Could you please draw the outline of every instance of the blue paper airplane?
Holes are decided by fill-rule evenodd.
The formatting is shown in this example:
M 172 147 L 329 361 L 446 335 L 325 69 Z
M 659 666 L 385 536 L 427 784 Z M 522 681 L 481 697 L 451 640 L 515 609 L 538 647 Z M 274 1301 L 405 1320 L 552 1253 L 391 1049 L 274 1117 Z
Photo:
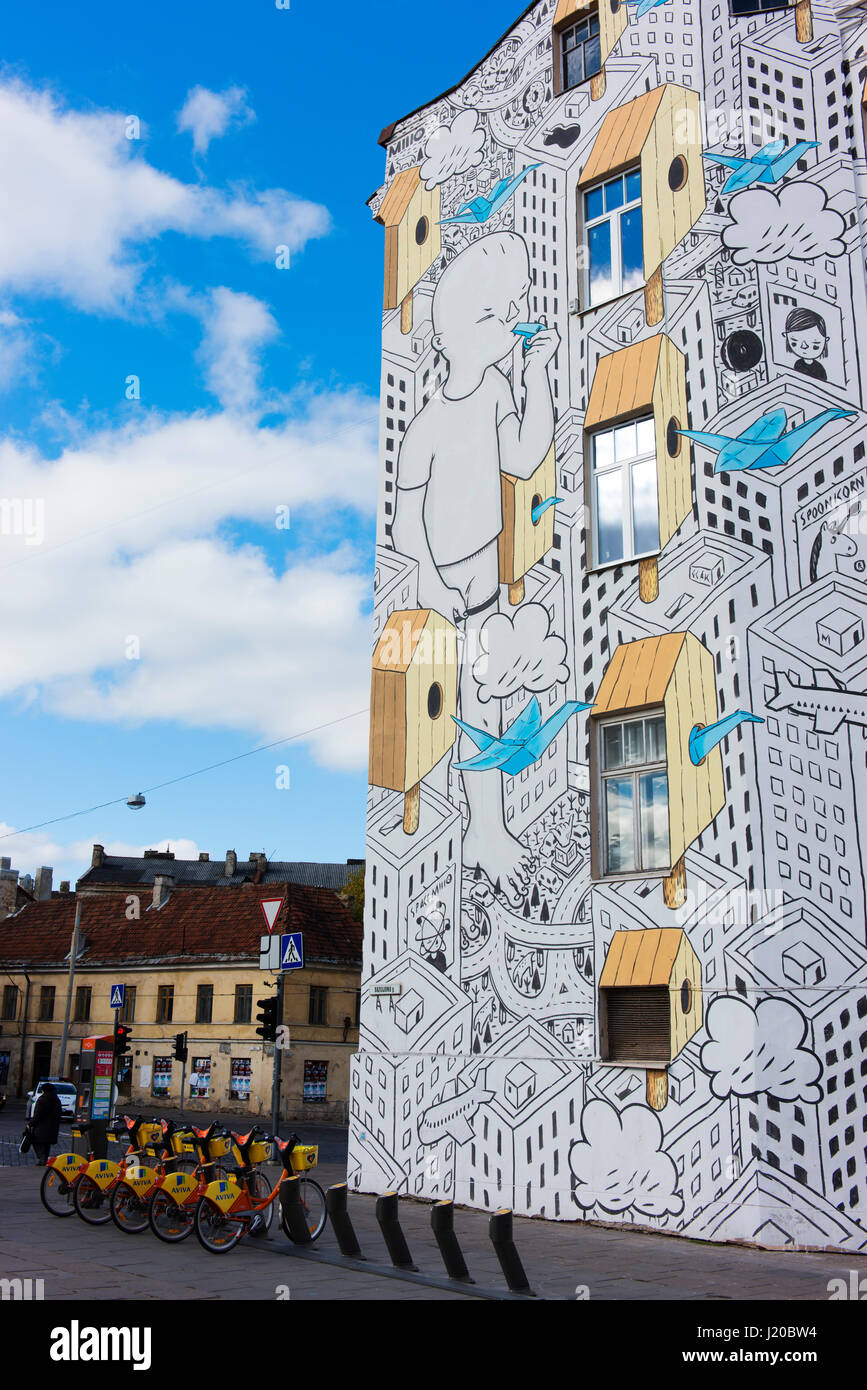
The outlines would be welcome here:
M 765 722 L 765 720 L 746 711 L 737 711 L 708 726 L 694 726 L 689 735 L 688 742 L 688 749 L 691 762 L 696 766 L 700 765 L 712 750 L 730 733 L 741 724 L 747 722 Z
M 549 497 L 533 508 L 531 512 L 531 518 L 534 525 L 537 524 L 542 515 L 551 507 L 563 501 L 558 497 Z
M 529 342 L 538 332 L 545 329 L 546 325 L 542 323 L 517 323 L 512 330 L 513 334 L 520 336 Z
M 703 157 L 734 170 L 721 189 L 721 193 L 729 193 L 749 187 L 752 183 L 773 184 L 785 176 L 807 150 L 818 147 L 818 142 L 799 141 L 790 147 L 785 140 L 775 140 L 751 156 L 730 156 L 705 152 Z
M 541 166 L 537 163 L 528 167 L 509 179 L 500 180 L 495 187 L 490 198 L 481 195 L 461 205 L 457 214 L 453 217 L 442 219 L 440 225 L 455 223 L 486 223 L 504 204 L 512 195 L 527 175 L 533 170 Z
M 667 0 L 626 0 L 626 3 L 631 6 L 635 6 L 635 18 L 641 17 L 660 5 L 665 3 Z
M 582 710 L 591 709 L 591 705 L 568 700 L 543 723 L 539 700 L 534 696 L 523 711 L 504 732 L 502 736 L 498 737 L 476 728 L 453 716 L 454 721 L 471 739 L 481 751 L 476 755 L 453 765 L 456 769 L 471 771 L 497 769 L 512 777 L 537 761 L 572 715 Z
M 703 431 L 679 430 L 678 433 L 718 451 L 714 473 L 780 466 L 789 462 L 798 451 L 826 424 L 834 420 L 852 416 L 855 412 L 838 408 L 829 408 L 796 428 L 786 431 L 787 417 L 784 408 L 768 412 L 736 437 Z

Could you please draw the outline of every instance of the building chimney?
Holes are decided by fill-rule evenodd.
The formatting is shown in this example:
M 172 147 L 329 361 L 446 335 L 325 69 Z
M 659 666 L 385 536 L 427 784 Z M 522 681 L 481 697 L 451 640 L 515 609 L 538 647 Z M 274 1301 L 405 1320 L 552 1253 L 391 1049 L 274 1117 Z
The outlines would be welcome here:
M 0 872 L 6 871 L 10 870 L 11 866 L 11 859 L 8 857 L 2 857 L 0 860 Z
M 174 884 L 174 879 L 173 875 L 156 874 L 154 878 L 152 906 L 159 909 L 169 898 Z
M 50 867 L 42 866 L 37 870 L 35 882 L 35 896 L 38 901 L 44 901 L 51 898 L 52 891 L 53 869 Z
M 100 844 L 94 844 L 92 852 L 92 863 L 91 868 L 100 867 L 104 864 L 105 856 L 104 847 Z
M 205 852 L 200 852 L 198 856 L 199 862 L 209 862 L 209 853 Z
M 237 867 L 237 856 L 235 850 L 229 850 L 226 854 L 224 876 L 230 878 L 235 875 Z
M 59 889 L 60 893 L 64 894 L 68 894 L 70 891 L 70 881 L 66 880 L 60 882 Z

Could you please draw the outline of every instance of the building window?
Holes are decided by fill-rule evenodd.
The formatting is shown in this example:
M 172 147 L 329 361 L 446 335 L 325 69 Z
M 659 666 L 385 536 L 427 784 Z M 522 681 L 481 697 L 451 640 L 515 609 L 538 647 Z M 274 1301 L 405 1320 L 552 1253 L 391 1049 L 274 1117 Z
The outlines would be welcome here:
M 249 1100 L 251 1080 L 251 1058 L 232 1058 L 230 1069 L 230 1099 Z M 252 985 L 246 988 L 252 989 Z
M 659 549 L 659 516 L 655 424 L 651 416 L 592 433 L 592 498 L 594 563 L 603 565 L 657 553 Z
M 41 988 L 39 1017 L 40 1021 L 52 1021 L 54 1017 L 55 997 L 55 986 L 44 986 Z
M 235 989 L 234 1023 L 250 1024 L 252 1016 L 252 984 L 238 984 Z
M 308 1024 L 313 1025 L 325 1025 L 327 1020 L 327 988 L 311 986 L 309 996 L 309 1005 Z
M 665 717 L 661 711 L 624 720 L 605 720 L 598 724 L 599 764 L 602 787 L 602 871 L 604 875 L 617 875 L 665 869 L 669 868 L 668 785 L 666 761 Z
M 192 1069 L 190 1075 L 190 1098 L 206 1098 L 210 1097 L 211 1079 L 211 1057 L 193 1057 L 192 1062 Z
M 589 189 L 584 195 L 584 224 L 588 262 L 586 274 L 586 303 L 592 307 L 644 285 L 640 170 L 634 169 Z
M 172 1075 L 172 1058 L 155 1056 L 153 1063 L 153 1070 L 152 1093 L 154 1097 L 169 1097 Z
M 133 1023 L 135 1019 L 136 998 L 137 986 L 126 985 L 124 992 L 124 1003 L 118 1014 L 119 1021 L 125 1023 Z
M 599 19 L 597 10 L 562 32 L 560 37 L 563 84 L 563 90 L 579 85 L 601 70 L 601 53 Z
M 327 1098 L 327 1077 L 328 1063 L 324 1061 L 304 1060 L 303 1099 L 304 1103 L 324 1103 Z
M 86 1022 L 90 1020 L 91 1008 L 91 987 L 87 986 L 79 986 L 76 990 L 74 1021 L 79 1022 Z
M 163 1023 L 172 1022 L 173 1008 L 174 986 L 170 985 L 158 986 L 157 999 L 156 1023 Z
M 8 984 L 4 987 L 3 1002 L 3 1013 L 2 1015 L 4 1020 L 14 1020 L 17 1016 L 19 988 L 13 984 Z
M 211 1023 L 213 1010 L 213 984 L 201 984 L 197 986 L 196 1023 Z
M 788 8 L 787 0 L 729 0 L 729 11 L 731 16 L 735 17 L 768 11 Z

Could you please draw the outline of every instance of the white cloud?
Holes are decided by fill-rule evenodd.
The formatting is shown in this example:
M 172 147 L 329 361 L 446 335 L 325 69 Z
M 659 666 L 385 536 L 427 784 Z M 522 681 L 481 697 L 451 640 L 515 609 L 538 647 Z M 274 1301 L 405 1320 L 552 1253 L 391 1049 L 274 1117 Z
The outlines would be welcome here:
M 263 303 L 250 295 L 233 291 L 225 287 L 217 287 L 200 304 L 200 314 L 205 329 L 203 343 L 196 356 L 204 368 L 208 388 L 226 409 L 236 411 L 249 410 L 258 399 L 262 349 L 278 335 L 278 327 L 272 315 Z
M 141 288 L 146 271 L 147 243 L 168 231 L 206 239 L 220 235 L 242 241 L 257 258 L 274 258 L 277 246 L 287 245 L 293 253 L 330 229 L 327 209 L 279 190 L 249 191 L 236 185 L 228 190 L 184 183 L 147 164 L 138 142 L 125 139 L 123 115 L 104 111 L 82 113 L 66 108 L 55 96 L 9 80 L 0 83 L 0 186 L 3 190 L 3 215 L 0 219 L 0 289 L 59 296 L 80 308 L 129 312 L 142 307 Z
M 186 726 L 233 728 L 266 742 L 366 708 L 369 692 L 368 556 L 358 558 L 348 546 L 317 555 L 317 531 L 338 507 L 369 515 L 375 493 L 375 406 L 363 397 L 334 395 L 316 400 L 303 420 L 259 430 L 244 416 L 221 414 L 165 419 L 103 432 L 66 449 L 55 461 L 8 440 L 0 443 L 0 469 L 6 496 L 43 502 L 45 543 L 28 547 L 26 536 L 0 535 L 0 583 L 17 591 L 0 628 L 0 697 L 9 696 L 70 717 L 135 724 L 150 719 L 177 721 Z M 366 754 L 366 721 L 360 717 L 314 736 L 309 743 L 320 762 L 331 767 L 363 767 Z M 225 527 L 244 522 L 265 526 L 286 545 L 286 562 L 272 569 L 262 549 L 225 540 Z M 289 508 L 292 530 L 276 529 L 277 509 Z M 140 642 L 140 660 L 128 660 L 127 638 Z
M 620 1114 L 609 1102 L 594 1098 L 585 1105 L 581 1115 L 582 1138 L 574 1143 L 569 1152 L 569 1163 L 575 1179 L 573 1199 L 586 1212 L 597 1206 L 603 1213 L 620 1214 L 630 1210 L 645 1215 L 679 1214 L 683 1209 L 683 1199 L 678 1189 L 678 1173 L 674 1161 L 663 1148 L 664 1136 L 658 1116 L 647 1106 L 636 1104 L 626 1106 Z
M 420 175 L 429 190 L 456 174 L 465 172 L 482 164 L 485 139 L 485 130 L 478 124 L 476 112 L 467 110 L 459 113 L 451 124 L 444 123 L 436 128 L 429 137 L 425 147 L 425 158 L 420 170 Z
M 224 135 L 231 125 L 236 127 L 246 125 L 255 119 L 255 113 L 247 106 L 245 88 L 233 87 L 218 93 L 197 85 L 189 92 L 185 103 L 178 116 L 177 126 L 180 132 L 188 131 L 192 134 L 194 149 L 197 154 L 205 155 L 211 141 Z
M 551 617 L 543 604 L 527 603 L 516 609 L 514 620 L 505 614 L 494 614 L 483 626 L 480 635 L 483 652 L 473 664 L 473 677 L 479 684 L 478 696 L 483 703 L 497 697 L 503 699 L 521 690 L 540 692 L 568 679 L 569 673 L 565 660 L 567 653 L 565 640 L 551 632 Z
M 820 256 L 836 257 L 845 254 L 845 244 L 842 239 L 846 224 L 842 215 L 828 205 L 826 191 L 819 185 L 804 180 L 785 183 L 778 194 L 769 189 L 754 188 L 735 194 L 728 205 L 732 220 L 723 230 L 722 239 L 735 264 L 771 263 L 786 257 L 809 262 Z
M 0 821 L 0 856 L 10 857 L 12 868 L 19 870 L 20 877 L 29 874 L 33 877 L 40 866 L 50 866 L 53 870 L 53 889 L 57 889 L 62 881 L 67 880 L 73 885 L 91 866 L 93 839 L 80 839 L 63 841 L 49 828 L 37 831 L 17 832 L 13 826 Z M 104 843 L 105 854 L 141 856 L 147 848 L 169 849 L 179 859 L 197 859 L 199 852 L 198 844 L 192 840 L 166 835 L 144 844 L 115 840 Z
M 822 1099 L 822 1087 L 818 1084 L 822 1071 L 821 1062 L 809 1046 L 804 1046 L 807 1035 L 807 1022 L 800 1009 L 783 998 L 765 997 L 754 1008 L 746 1001 L 733 996 L 718 996 L 710 1003 L 705 1022 L 709 1040 L 701 1047 L 701 1067 L 712 1076 L 711 1088 L 715 1096 L 725 1098 L 731 1095 L 752 1096 L 764 1093 L 783 1101 L 801 1100 L 813 1105 Z

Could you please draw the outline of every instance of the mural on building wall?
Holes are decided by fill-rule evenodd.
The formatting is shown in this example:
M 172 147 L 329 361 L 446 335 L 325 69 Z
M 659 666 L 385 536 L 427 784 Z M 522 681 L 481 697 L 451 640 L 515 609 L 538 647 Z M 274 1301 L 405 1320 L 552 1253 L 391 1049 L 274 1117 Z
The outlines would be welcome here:
M 350 1184 L 550 1217 L 634 1223 L 702 1239 L 867 1249 L 865 848 L 860 827 L 867 823 L 867 697 L 864 361 L 857 326 L 867 323 L 863 253 L 867 172 L 861 102 L 867 76 L 867 24 L 820 1 L 737 18 L 706 0 L 604 4 L 539 0 L 460 85 L 385 131 L 386 180 L 370 204 L 385 233 L 381 448 L 361 1044 L 352 1072 Z

